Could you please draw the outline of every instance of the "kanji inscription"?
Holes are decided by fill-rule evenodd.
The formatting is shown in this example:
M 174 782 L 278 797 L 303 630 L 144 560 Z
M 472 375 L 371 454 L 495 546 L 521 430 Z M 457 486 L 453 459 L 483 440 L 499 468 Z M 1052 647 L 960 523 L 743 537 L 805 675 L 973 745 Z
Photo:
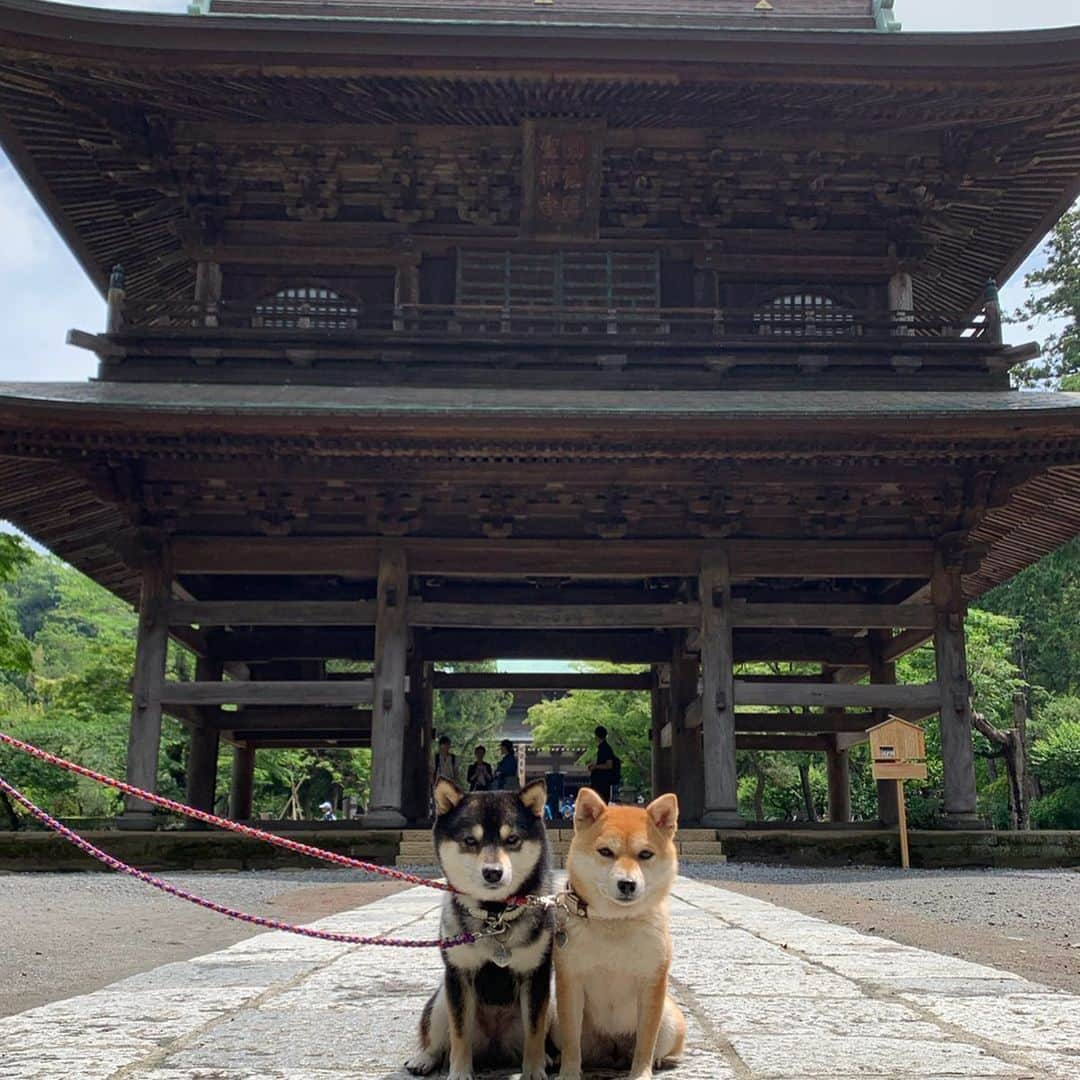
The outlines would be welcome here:
M 597 232 L 600 174 L 601 128 L 597 126 L 568 125 L 558 121 L 526 121 L 524 128 L 525 152 L 525 171 L 523 227 L 528 234 L 594 238 Z

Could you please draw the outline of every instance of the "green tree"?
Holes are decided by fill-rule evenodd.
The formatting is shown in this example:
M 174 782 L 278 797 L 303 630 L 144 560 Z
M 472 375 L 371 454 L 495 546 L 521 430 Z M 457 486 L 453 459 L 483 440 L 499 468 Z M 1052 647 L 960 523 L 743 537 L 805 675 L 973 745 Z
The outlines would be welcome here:
M 494 763 L 493 744 L 505 725 L 507 713 L 513 703 L 513 693 L 497 690 L 436 690 L 433 704 L 433 727 L 439 737 L 446 736 L 450 738 L 453 751 L 457 756 L 460 776 L 464 782 L 465 769 L 472 758 L 473 747 L 484 744 L 488 750 L 488 760 Z M 495 664 L 490 662 L 448 666 L 446 670 L 461 672 L 495 672 Z
M 536 745 L 540 747 L 562 746 L 586 748 L 578 760 L 582 764 L 594 759 L 596 741 L 593 732 L 598 725 L 607 728 L 609 742 L 622 763 L 622 786 L 626 789 L 647 793 L 651 791 L 651 755 L 649 734 L 651 729 L 651 698 L 647 691 L 571 691 L 564 697 L 541 702 L 530 709 L 527 718 Z M 626 671 L 630 669 L 611 665 L 583 665 L 583 670 L 611 672 Z
M 1027 679 L 1051 692 L 1068 694 L 1080 691 L 1080 537 L 1067 543 L 983 597 L 979 604 L 987 610 L 1009 616 L 1019 620 Z
M 1036 322 L 1046 319 L 1064 322 L 1063 328 L 1045 339 L 1041 356 L 1017 369 L 1016 378 L 1022 385 L 1055 384 L 1064 379 L 1080 374 L 1080 253 L 1080 208 L 1075 208 L 1063 216 L 1051 232 L 1046 243 L 1047 260 L 1045 266 L 1025 276 L 1025 286 L 1033 292 L 1013 317 L 1013 321 L 1026 323 L 1033 329 Z
M 10 598 L 6 591 L 0 591 L 0 672 L 27 673 L 32 665 L 32 655 L 29 642 L 19 626 Z M 19 572 L 31 562 L 31 554 L 18 538 L 10 534 L 0 533 L 0 585 L 5 585 L 15 580 Z

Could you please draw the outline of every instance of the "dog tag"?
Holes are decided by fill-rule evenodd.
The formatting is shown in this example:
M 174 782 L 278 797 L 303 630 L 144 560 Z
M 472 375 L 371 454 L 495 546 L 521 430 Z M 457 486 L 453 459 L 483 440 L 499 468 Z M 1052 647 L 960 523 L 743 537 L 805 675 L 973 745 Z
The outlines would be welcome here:
M 508 966 L 511 959 L 511 955 L 509 951 L 501 941 L 495 943 L 493 957 L 493 962 L 499 967 L 504 968 Z
M 556 946 L 561 949 L 565 947 L 568 939 L 566 931 L 562 929 L 556 931 L 554 938 Z

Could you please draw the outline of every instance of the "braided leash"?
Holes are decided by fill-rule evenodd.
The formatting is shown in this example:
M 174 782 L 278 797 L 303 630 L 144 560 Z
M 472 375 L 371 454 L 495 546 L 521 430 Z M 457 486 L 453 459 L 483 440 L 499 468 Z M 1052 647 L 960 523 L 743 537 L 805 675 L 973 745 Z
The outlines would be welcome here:
M 408 940 L 361 936 L 322 930 L 283 922 L 240 911 L 188 892 L 157 877 L 127 864 L 105 852 L 58 821 L 7 782 L 0 776 L 0 790 L 13 798 L 45 826 L 66 839 L 82 851 L 115 871 L 128 875 L 163 892 L 233 919 L 261 927 L 343 944 L 358 945 L 373 945 L 404 948 L 436 947 L 446 949 L 476 941 L 475 935 L 464 933 L 452 938 L 429 940 Z
M 79 765 L 0 731 L 0 744 L 172 812 L 315 859 L 446 892 L 457 893 L 450 885 L 308 845 L 196 809 Z M 467 932 L 450 939 L 416 941 L 357 936 L 307 928 L 241 912 L 188 892 L 113 857 L 55 819 L 0 776 L 0 789 L 18 802 L 37 820 L 93 858 L 114 870 L 128 875 L 168 894 L 234 919 L 263 927 L 346 944 L 447 948 L 475 942 L 479 938 Z M 504 902 L 511 906 L 547 905 L 548 899 L 540 897 L 511 897 Z

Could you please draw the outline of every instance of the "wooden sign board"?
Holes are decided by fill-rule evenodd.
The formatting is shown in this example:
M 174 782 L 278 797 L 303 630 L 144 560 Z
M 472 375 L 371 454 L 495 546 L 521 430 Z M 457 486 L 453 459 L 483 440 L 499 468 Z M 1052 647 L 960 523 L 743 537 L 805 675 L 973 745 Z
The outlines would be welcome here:
M 899 832 L 902 867 L 906 869 L 910 866 L 905 797 L 903 784 L 906 779 L 926 779 L 928 775 L 926 761 L 925 734 L 919 726 L 896 717 L 868 729 L 872 765 L 872 773 L 875 780 L 894 781 L 897 787 L 899 818 Z
M 922 774 L 902 774 L 898 771 L 901 767 L 926 762 L 925 734 L 919 726 L 895 717 L 868 729 L 874 779 L 892 779 L 925 778 L 925 764 Z
M 525 235 L 537 238 L 594 240 L 598 234 L 604 124 L 600 122 L 588 122 L 548 119 L 536 119 L 523 122 L 523 191 L 522 230 Z

